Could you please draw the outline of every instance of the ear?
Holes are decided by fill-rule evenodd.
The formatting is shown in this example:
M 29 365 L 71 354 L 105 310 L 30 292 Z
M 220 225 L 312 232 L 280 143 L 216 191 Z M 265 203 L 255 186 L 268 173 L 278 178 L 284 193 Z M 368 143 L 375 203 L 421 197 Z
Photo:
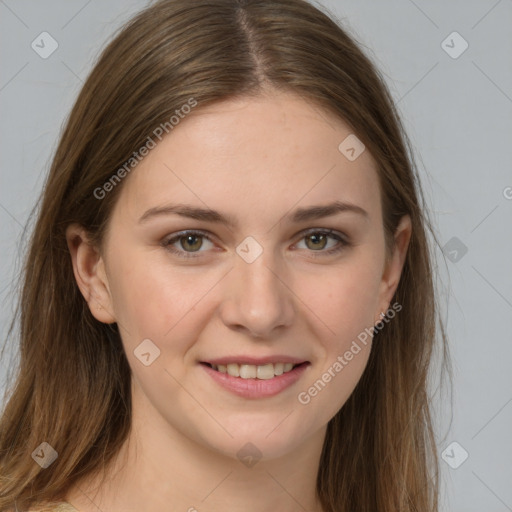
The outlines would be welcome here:
M 90 243 L 87 231 L 81 226 L 77 224 L 71 224 L 66 230 L 66 237 L 67 243 L 71 256 L 74 274 L 78 286 L 87 303 L 92 314 L 98 321 L 105 323 L 114 323 L 116 319 L 113 312 L 112 299 L 105 270 L 105 265 L 102 257 L 97 247 Z
M 381 313 L 385 313 L 389 307 L 391 301 L 399 283 L 409 244 L 412 232 L 412 223 L 409 215 L 405 215 L 401 219 L 395 231 L 394 238 L 394 245 L 392 254 L 389 258 L 385 266 L 380 287 L 378 312 L 377 310 L 375 314 L 375 324 L 382 320 Z

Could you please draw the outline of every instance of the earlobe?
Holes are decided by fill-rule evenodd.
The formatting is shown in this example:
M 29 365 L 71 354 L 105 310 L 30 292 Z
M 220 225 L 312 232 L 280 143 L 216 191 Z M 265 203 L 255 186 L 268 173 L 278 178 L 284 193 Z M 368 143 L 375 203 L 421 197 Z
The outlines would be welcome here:
M 412 223 L 409 215 L 405 215 L 401 219 L 395 231 L 393 253 L 388 261 L 382 278 L 381 287 L 381 291 L 378 310 L 376 313 L 376 322 L 380 321 L 380 313 L 387 311 L 398 286 L 407 254 L 408 248 L 412 233 Z
M 112 301 L 109 288 L 103 259 L 97 247 L 90 243 L 87 232 L 83 227 L 76 224 L 71 224 L 66 230 L 66 239 L 71 258 L 75 279 L 80 290 L 86 301 L 93 316 L 99 321 L 103 323 L 114 323 L 116 319 L 113 313 Z

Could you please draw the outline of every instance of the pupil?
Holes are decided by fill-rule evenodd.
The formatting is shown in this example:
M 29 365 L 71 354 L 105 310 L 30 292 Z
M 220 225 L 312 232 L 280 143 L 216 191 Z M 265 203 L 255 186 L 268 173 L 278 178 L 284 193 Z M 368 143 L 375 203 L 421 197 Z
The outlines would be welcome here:
M 193 235 L 186 235 L 188 236 L 184 237 L 186 241 L 186 244 L 189 244 L 189 241 L 192 240 L 199 240 L 200 237 Z M 196 243 L 197 247 L 192 247 L 192 250 L 195 251 L 199 249 L 201 244 L 200 243 Z M 189 245 L 194 245 L 193 243 Z M 182 248 L 186 249 L 186 247 L 184 247 Z M 183 247 L 183 244 L 182 245 Z
M 310 235 L 310 240 L 314 239 L 314 243 L 316 247 L 322 247 L 323 249 L 323 245 L 320 246 L 318 243 L 319 242 L 325 242 L 325 235 L 322 234 L 318 235 L 312 234 L 314 235 Z

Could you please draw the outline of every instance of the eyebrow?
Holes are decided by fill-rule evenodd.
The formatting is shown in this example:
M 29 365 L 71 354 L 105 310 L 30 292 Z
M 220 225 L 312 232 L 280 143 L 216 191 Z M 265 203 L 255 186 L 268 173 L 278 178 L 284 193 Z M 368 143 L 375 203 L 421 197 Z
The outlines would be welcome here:
M 234 217 L 224 214 L 212 209 L 206 208 L 202 208 L 184 204 L 170 204 L 151 208 L 144 213 L 140 218 L 138 222 L 143 223 L 155 217 L 173 214 L 192 219 L 222 224 L 232 228 L 238 227 L 238 223 Z M 359 206 L 348 202 L 337 201 L 324 205 L 316 205 L 303 208 L 299 208 L 284 217 L 288 222 L 297 223 L 319 219 L 346 212 L 351 212 L 362 216 L 367 220 L 370 218 L 368 212 Z

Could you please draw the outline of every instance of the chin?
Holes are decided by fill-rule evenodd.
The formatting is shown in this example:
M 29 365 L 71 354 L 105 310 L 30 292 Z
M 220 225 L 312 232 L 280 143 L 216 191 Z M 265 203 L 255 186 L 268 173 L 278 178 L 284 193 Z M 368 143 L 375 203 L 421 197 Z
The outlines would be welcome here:
M 293 452 L 299 446 L 307 441 L 310 436 L 310 432 L 306 432 L 304 423 L 297 425 L 297 418 L 293 418 L 293 411 L 287 418 L 287 414 L 271 415 L 252 421 L 246 419 L 223 424 L 226 429 L 233 437 L 227 434 L 206 441 L 212 449 L 228 457 L 241 460 L 245 457 L 251 457 L 262 461 L 276 459 Z

